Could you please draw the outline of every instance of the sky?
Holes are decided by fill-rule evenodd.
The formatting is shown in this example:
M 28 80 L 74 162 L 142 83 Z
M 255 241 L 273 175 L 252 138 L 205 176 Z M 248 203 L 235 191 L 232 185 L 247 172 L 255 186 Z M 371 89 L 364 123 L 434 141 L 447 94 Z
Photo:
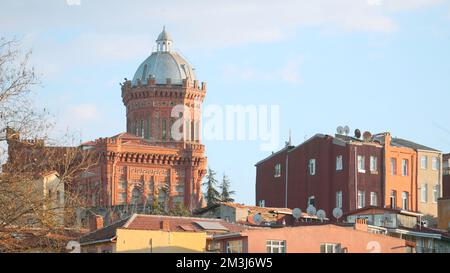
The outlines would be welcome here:
M 50 110 L 56 121 L 55 136 L 68 131 L 73 132 L 83 141 L 115 135 L 126 130 L 125 109 L 122 102 L 119 83 L 125 78 L 132 78 L 140 63 L 146 59 L 155 48 L 155 41 L 164 24 L 173 37 L 174 49 L 182 54 L 195 68 L 198 80 L 207 82 L 208 90 L 203 106 L 216 105 L 223 107 L 230 105 L 279 106 L 279 140 L 274 150 L 282 149 L 291 129 L 293 145 L 297 145 L 317 133 L 335 134 L 337 126 L 348 125 L 352 131 L 357 128 L 374 133 L 390 131 L 392 135 L 408 139 L 450 153 L 450 123 L 448 107 L 450 100 L 450 0 L 286 0 L 282 2 L 261 0 L 244 0 L 210 1 L 204 0 L 178 1 L 54 0 L 1 0 L 0 5 L 0 36 L 20 39 L 23 49 L 32 49 L 33 53 L 30 61 L 40 76 L 42 84 L 34 90 L 36 106 Z M 262 139 L 248 140 L 205 140 L 208 163 L 220 176 L 226 173 L 230 178 L 237 203 L 255 204 L 255 163 L 269 155 L 271 151 L 261 150 Z

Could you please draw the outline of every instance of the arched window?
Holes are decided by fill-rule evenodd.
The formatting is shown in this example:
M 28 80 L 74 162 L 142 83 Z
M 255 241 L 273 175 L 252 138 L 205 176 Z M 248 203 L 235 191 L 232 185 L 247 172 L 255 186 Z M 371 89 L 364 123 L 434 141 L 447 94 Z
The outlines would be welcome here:
M 135 187 L 132 191 L 131 198 L 131 203 L 134 204 L 142 204 L 142 197 L 141 190 L 139 188 Z

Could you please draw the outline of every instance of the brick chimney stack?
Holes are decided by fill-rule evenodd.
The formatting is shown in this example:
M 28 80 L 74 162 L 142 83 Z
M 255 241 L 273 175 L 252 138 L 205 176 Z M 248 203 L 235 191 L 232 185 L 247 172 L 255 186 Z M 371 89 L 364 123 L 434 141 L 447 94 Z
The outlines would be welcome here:
M 90 220 L 90 231 L 95 231 L 95 230 L 103 228 L 104 223 L 103 218 L 103 217 L 99 215 L 95 215 L 92 218 L 91 222 Z
M 355 230 L 359 230 L 361 231 L 368 232 L 368 226 L 367 219 L 356 219 L 355 222 L 355 227 L 354 225 Z
M 160 229 L 163 231 L 169 231 L 170 229 L 169 221 L 165 220 L 162 220 L 160 223 Z

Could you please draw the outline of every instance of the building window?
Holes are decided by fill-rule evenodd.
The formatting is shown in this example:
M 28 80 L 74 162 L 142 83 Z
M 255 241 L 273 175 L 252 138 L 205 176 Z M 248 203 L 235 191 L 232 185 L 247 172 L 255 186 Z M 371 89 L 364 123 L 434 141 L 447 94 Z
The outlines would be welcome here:
M 427 184 L 423 184 L 421 188 L 421 202 L 426 203 L 427 201 L 427 197 L 428 187 L 427 187 L 428 185 Z
M 147 118 L 147 122 L 146 127 L 147 128 L 146 133 L 146 139 L 150 139 L 151 137 L 151 119 L 150 114 Z
M 402 192 L 402 209 L 404 210 L 408 210 L 408 202 L 409 204 L 408 192 Z
M 434 185 L 433 188 L 433 202 L 436 203 L 437 203 L 440 194 L 439 191 L 440 193 L 439 189 L 439 185 Z
M 432 169 L 434 170 L 438 170 L 439 168 L 439 161 L 437 157 L 433 157 L 432 160 Z
M 358 203 L 358 208 L 362 208 L 365 207 L 365 191 L 358 191 L 358 201 L 357 199 Z
M 397 208 L 396 207 L 396 195 L 397 195 L 395 190 L 391 190 L 390 197 L 390 207 L 393 209 Z
M 279 163 L 275 165 L 274 172 L 274 177 L 280 177 L 281 175 L 281 164 Z
M 119 192 L 118 197 L 118 204 L 122 204 L 126 203 L 127 195 L 127 193 L 125 192 Z
M 316 171 L 316 159 L 310 159 L 309 162 L 309 173 L 311 176 L 315 175 Z
M 338 171 L 343 170 L 343 157 L 344 156 L 340 155 L 336 157 L 336 170 Z
M 162 140 L 166 140 L 167 132 L 166 123 L 166 119 L 163 118 L 162 121 Z
M 141 135 L 140 135 L 143 139 L 145 136 L 145 131 L 144 124 L 144 120 L 141 120 L 140 125 Z
M 118 185 L 118 189 L 121 190 L 126 190 L 127 188 L 127 182 L 124 180 L 119 180 Z
M 286 241 L 270 240 L 268 241 L 266 241 L 266 245 L 267 253 L 286 253 Z
M 407 159 L 403 159 L 402 162 L 402 176 L 408 176 L 408 161 Z
M 391 174 L 393 176 L 397 174 L 397 160 L 395 158 L 391 158 L 390 160 L 390 164 Z
M 336 191 L 336 207 L 338 208 L 342 208 L 342 191 L 338 191 L 337 193 Z
M 422 156 L 421 159 L 421 169 L 426 170 L 428 165 L 428 157 L 426 156 Z
M 377 193 L 375 192 L 371 192 L 370 195 L 370 205 L 373 206 L 377 206 Z
M 370 169 L 371 173 L 376 173 L 377 171 L 377 157 L 373 156 L 371 156 L 370 159 Z
M 308 208 L 310 206 L 315 206 L 315 196 L 310 196 L 308 199 L 308 205 L 307 203 Z
M 322 243 L 320 246 L 320 252 L 323 253 L 340 253 L 342 252 L 341 245 L 342 244 L 328 243 Z
M 261 207 L 265 207 L 265 200 L 261 200 L 258 202 L 258 206 Z
M 228 241 L 226 245 L 226 253 L 242 253 L 242 240 L 234 240 L 232 241 Z
M 363 173 L 365 173 L 365 156 L 359 156 L 357 157 L 358 163 L 358 172 Z

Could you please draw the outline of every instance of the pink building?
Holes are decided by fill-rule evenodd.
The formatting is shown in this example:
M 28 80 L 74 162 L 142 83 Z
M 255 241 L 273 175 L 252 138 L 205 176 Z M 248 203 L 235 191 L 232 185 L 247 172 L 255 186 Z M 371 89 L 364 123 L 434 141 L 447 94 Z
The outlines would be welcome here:
M 253 228 L 241 232 L 218 235 L 214 235 L 210 248 L 223 253 L 407 253 L 412 251 L 413 244 L 402 239 L 387 236 L 379 234 L 370 233 L 365 219 L 357 222 L 354 226 L 340 226 L 332 224 L 319 224 L 304 226 L 277 228 Z

